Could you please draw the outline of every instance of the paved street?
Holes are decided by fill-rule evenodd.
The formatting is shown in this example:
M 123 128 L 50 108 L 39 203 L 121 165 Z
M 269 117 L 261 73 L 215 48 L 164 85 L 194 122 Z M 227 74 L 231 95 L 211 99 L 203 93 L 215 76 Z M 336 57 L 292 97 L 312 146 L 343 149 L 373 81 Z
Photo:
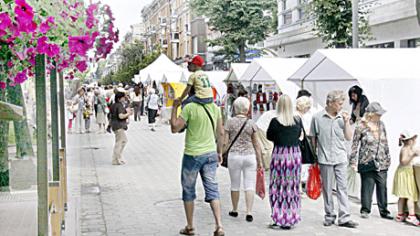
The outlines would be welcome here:
M 184 212 L 180 197 L 181 193 L 180 182 L 180 164 L 183 147 L 184 135 L 180 134 L 175 135 L 171 134 L 168 125 L 161 125 L 156 132 L 149 131 L 143 118 L 141 123 L 130 122 L 128 134 L 129 142 L 125 151 L 126 165 L 120 166 L 111 166 L 111 156 L 114 137 L 109 134 L 73 134 L 68 136 L 68 151 L 70 199 L 70 207 L 67 217 L 67 228 L 64 235 L 161 235 L 168 236 L 175 235 L 185 224 Z M 352 204 L 353 218 L 361 224 L 360 228 L 354 230 L 333 226 L 328 228 L 322 227 L 323 211 L 322 199 L 315 201 L 305 198 L 303 202 L 302 216 L 303 220 L 296 228 L 290 231 L 273 230 L 266 227 L 270 222 L 270 211 L 268 199 L 262 200 L 256 198 L 255 205 L 254 222 L 250 223 L 245 221 L 243 196 L 241 196 L 240 209 L 241 209 L 239 218 L 231 218 L 226 214 L 230 209 L 229 177 L 226 169 L 219 169 L 218 178 L 221 194 L 223 223 L 227 235 L 411 235 L 420 234 L 420 229 L 390 221 L 383 220 L 378 217 L 377 209 L 374 205 L 374 213 L 370 219 L 366 220 L 360 218 L 358 214 L 358 204 Z M 202 182 L 198 181 L 198 198 L 196 204 L 195 225 L 198 235 L 212 235 L 213 229 L 213 218 L 209 206 L 203 202 Z M 395 213 L 396 205 L 391 205 L 390 209 Z

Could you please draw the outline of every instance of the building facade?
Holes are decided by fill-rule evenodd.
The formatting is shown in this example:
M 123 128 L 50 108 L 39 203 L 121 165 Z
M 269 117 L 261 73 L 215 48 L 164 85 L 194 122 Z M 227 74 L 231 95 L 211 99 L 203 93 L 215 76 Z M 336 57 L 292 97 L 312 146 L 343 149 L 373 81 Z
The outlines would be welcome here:
M 420 47 L 420 28 L 417 19 L 417 13 L 414 0 L 359 0 L 361 7 L 369 5 L 370 12 L 368 17 L 372 39 L 366 43 L 366 47 L 393 47 L 397 48 L 404 47 Z M 278 0 L 278 19 L 279 25 L 277 34 L 269 38 L 264 42 L 264 46 L 277 52 L 278 56 L 283 57 L 308 57 L 318 49 L 325 47 L 321 39 L 314 34 L 313 27 L 314 29 L 313 20 L 307 17 L 305 11 L 305 6 L 309 0 Z
M 151 4 L 144 8 L 141 13 L 144 23 L 144 31 L 143 36 L 146 50 L 151 51 L 159 45 L 167 56 L 173 60 L 178 60 L 184 56 L 192 53 L 191 21 L 191 17 L 188 0 L 154 0 Z

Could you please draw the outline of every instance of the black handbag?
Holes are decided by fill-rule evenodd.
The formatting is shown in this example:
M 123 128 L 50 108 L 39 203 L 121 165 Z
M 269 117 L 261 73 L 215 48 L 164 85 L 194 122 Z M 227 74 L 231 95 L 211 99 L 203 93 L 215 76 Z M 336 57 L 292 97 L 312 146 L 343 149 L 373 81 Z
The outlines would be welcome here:
M 299 142 L 300 150 L 301 150 L 302 160 L 301 159 L 302 164 L 313 164 L 315 163 L 317 158 L 310 143 L 309 139 L 306 134 L 305 130 L 303 126 L 302 119 L 298 119 L 300 120 L 300 124 L 302 128 L 304 135 L 304 136 L 303 140 Z
M 379 149 L 381 138 L 381 133 L 380 131 L 381 127 L 379 127 L 379 141 L 377 151 L 375 158 L 371 160 L 364 164 L 358 163 L 358 172 L 360 173 L 364 173 L 371 172 L 373 171 L 378 172 L 379 168 L 379 163 L 376 161 L 378 156 Z
M 242 132 L 247 123 L 248 119 L 247 119 L 244 123 L 239 131 L 233 140 L 230 144 L 228 148 L 222 155 L 223 160 L 222 161 L 221 166 L 222 166 L 227 168 L 228 166 L 228 158 L 229 152 L 231 148 L 239 136 Z

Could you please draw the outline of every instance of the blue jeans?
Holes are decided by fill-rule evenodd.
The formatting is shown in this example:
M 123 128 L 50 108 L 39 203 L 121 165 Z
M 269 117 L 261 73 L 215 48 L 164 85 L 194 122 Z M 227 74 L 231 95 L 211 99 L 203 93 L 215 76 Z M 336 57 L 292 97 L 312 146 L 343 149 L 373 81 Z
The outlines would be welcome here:
M 191 156 L 184 154 L 182 163 L 181 178 L 182 190 L 183 188 L 182 197 L 183 201 L 194 201 L 196 198 L 196 191 L 195 187 L 198 174 L 199 172 L 201 177 L 205 192 L 205 201 L 208 202 L 219 199 L 219 195 L 218 186 L 216 179 L 216 173 L 218 161 L 218 156 L 216 152 L 212 152 L 198 156 Z
M 203 104 L 201 105 L 209 104 L 214 102 L 213 97 L 207 98 L 199 98 L 195 95 L 191 95 L 193 96 L 190 96 L 182 102 L 182 107 L 183 107 L 188 104 L 194 102 L 194 103 Z

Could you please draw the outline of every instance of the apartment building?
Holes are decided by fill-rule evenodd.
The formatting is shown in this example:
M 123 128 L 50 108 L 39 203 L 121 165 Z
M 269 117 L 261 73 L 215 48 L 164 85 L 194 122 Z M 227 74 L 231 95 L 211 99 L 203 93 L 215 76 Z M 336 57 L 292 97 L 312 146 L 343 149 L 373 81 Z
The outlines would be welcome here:
M 191 17 L 188 0 L 155 0 L 148 6 L 143 9 L 141 13 L 144 23 L 144 41 L 146 50 L 151 51 L 159 44 L 163 51 L 167 56 L 173 60 L 178 60 L 188 54 L 192 53 L 191 21 Z
M 366 42 L 367 47 L 395 48 L 406 47 L 420 47 L 420 27 L 417 20 L 417 12 L 414 0 L 360 0 L 360 7 L 370 5 L 370 11 L 368 18 L 371 32 L 373 37 L 370 41 Z M 269 38 L 264 42 L 264 46 L 277 52 L 278 56 L 283 57 L 307 57 L 320 48 L 324 48 L 325 46 L 320 38 L 315 35 L 313 29 L 313 20 L 307 17 L 305 11 L 305 6 L 309 0 L 278 0 L 278 19 L 279 25 L 277 34 Z

